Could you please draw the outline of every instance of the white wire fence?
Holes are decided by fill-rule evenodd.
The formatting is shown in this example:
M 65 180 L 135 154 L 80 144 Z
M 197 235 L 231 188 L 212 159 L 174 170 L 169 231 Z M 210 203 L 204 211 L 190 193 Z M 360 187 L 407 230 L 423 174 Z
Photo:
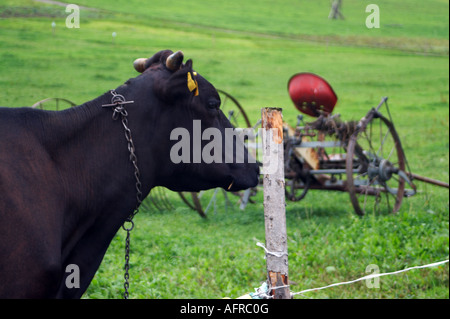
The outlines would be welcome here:
M 394 275 L 413 270 L 417 269 L 421 269 L 440 266 L 444 264 L 449 263 L 449 259 L 445 260 L 428 264 L 410 267 L 400 270 L 391 272 L 379 273 L 375 273 L 358 278 L 353 280 L 342 282 L 334 283 L 326 286 L 314 288 L 307 289 L 297 292 L 291 292 L 291 296 L 300 295 L 311 292 L 330 288 L 339 286 L 352 284 L 358 282 L 366 280 L 367 281 L 384 276 Z M 286 285 L 282 286 L 272 287 L 273 288 L 268 287 L 267 283 L 263 283 L 259 288 L 256 288 L 254 293 L 250 293 L 239 298 L 246 299 L 271 299 L 274 297 L 270 293 L 274 290 L 288 287 Z M 258 242 L 256 245 L 264 249 L 266 254 L 271 254 L 277 256 L 287 255 L 287 252 L 272 252 L 267 250 L 263 243 Z

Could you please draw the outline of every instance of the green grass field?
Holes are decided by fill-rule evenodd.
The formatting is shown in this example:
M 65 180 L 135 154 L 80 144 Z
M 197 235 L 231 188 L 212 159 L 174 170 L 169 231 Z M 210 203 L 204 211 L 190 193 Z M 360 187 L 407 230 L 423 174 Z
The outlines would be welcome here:
M 12 107 L 28 106 L 47 97 L 63 97 L 80 104 L 116 87 L 137 74 L 131 65 L 135 58 L 150 56 L 162 49 L 181 50 L 194 61 L 194 68 L 216 86 L 234 95 L 245 108 L 252 122 L 257 122 L 262 107 L 282 107 L 285 121 L 294 126 L 298 112 L 287 95 L 287 82 L 294 73 L 307 71 L 319 74 L 330 82 L 340 99 L 335 110 L 345 120 L 359 119 L 384 96 L 389 96 L 389 105 L 412 171 L 418 174 L 449 182 L 449 2 L 444 0 L 422 1 L 379 0 L 381 26 L 378 30 L 365 28 L 366 5 L 374 1 L 344 0 L 343 12 L 345 20 L 328 20 L 329 1 L 209 1 L 153 0 L 150 5 L 138 0 L 116 1 L 97 0 L 76 2 L 99 10 L 81 10 L 79 29 L 65 28 L 66 8 L 28 0 L 0 0 L 0 105 Z M 303 201 L 286 205 L 291 292 L 363 277 L 368 264 L 377 264 L 383 273 L 447 259 L 449 254 L 449 190 L 417 182 L 420 193 L 405 200 L 398 214 L 369 215 L 359 219 L 354 213 L 347 193 L 310 191 Z M 266 275 L 264 251 L 255 245 L 257 241 L 264 242 L 264 221 L 261 189 L 254 204 L 241 211 L 236 207 L 225 208 L 223 196 L 219 193 L 216 213 L 210 212 L 207 221 L 185 206 L 175 193 L 166 192 L 175 209 L 164 211 L 143 209 L 135 219 L 136 227 L 132 234 L 131 298 L 236 298 L 260 286 Z M 449 269 L 448 265 L 420 270 L 380 278 L 380 288 L 368 289 L 364 282 L 312 292 L 295 298 L 449 298 Z M 119 231 L 84 298 L 120 298 L 123 284 L 124 233 Z M 118 34 L 112 42 L 112 31 Z M 55 32 L 51 26 L 53 20 L 56 24 Z

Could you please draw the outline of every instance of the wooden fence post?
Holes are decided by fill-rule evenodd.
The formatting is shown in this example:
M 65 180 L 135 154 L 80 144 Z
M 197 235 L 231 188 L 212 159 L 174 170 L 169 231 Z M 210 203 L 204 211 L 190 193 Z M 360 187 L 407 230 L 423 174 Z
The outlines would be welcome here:
M 287 242 L 285 207 L 285 190 L 284 167 L 284 159 L 282 113 L 280 108 L 263 108 L 261 111 L 262 118 L 263 140 L 263 168 L 264 206 L 266 249 L 266 261 L 269 287 L 272 296 L 276 299 L 291 299 L 288 278 L 288 265 Z M 271 290 L 271 288 L 285 286 L 285 287 Z

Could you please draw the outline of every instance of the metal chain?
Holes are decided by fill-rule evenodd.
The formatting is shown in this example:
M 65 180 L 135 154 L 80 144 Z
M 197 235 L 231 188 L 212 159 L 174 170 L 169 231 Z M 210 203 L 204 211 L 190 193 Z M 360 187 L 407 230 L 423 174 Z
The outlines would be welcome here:
M 103 107 L 114 106 L 112 118 L 116 120 L 121 117 L 122 126 L 124 127 L 125 135 L 128 145 L 128 150 L 130 154 L 129 158 L 134 167 L 134 174 L 136 182 L 135 186 L 136 188 L 136 207 L 121 227 L 127 232 L 125 244 L 125 254 L 124 277 L 124 293 L 123 295 L 124 299 L 129 299 L 129 271 L 130 263 L 129 265 L 130 253 L 130 234 L 134 226 L 133 218 L 139 211 L 139 207 L 142 202 L 142 184 L 140 180 L 140 172 L 137 163 L 137 157 L 135 153 L 135 148 L 130 128 L 129 127 L 127 118 L 128 114 L 123 105 L 126 104 L 133 103 L 133 101 L 126 101 L 122 95 L 116 93 L 114 89 L 110 91 L 113 96 L 111 100 L 111 104 L 103 105 Z

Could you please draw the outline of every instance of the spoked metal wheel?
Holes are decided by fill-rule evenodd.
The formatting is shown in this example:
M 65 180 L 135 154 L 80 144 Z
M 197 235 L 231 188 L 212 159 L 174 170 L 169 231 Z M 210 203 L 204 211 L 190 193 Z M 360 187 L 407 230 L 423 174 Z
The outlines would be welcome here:
M 299 160 L 294 153 L 294 146 L 291 140 L 287 140 L 284 145 L 285 149 L 284 151 L 285 165 L 285 194 L 286 198 L 290 201 L 299 201 L 303 199 L 306 195 L 309 189 L 310 184 L 311 180 L 311 175 L 303 173 L 303 165 Z
M 179 194 L 183 201 L 192 209 L 197 211 L 202 218 L 206 218 L 209 211 L 216 209 L 217 196 L 221 193 L 217 187 L 216 189 L 199 192 L 180 192 Z M 235 128 L 247 128 L 251 127 L 249 119 L 243 108 L 237 100 L 233 96 L 226 92 L 221 90 L 217 90 L 221 99 L 221 105 L 220 107 L 222 111 L 227 117 Z M 223 192 L 225 199 L 225 205 L 234 204 L 236 200 L 240 200 L 245 194 L 237 193 L 232 193 L 232 196 L 227 196 L 225 192 Z
M 62 98 L 48 98 L 37 102 L 30 107 L 35 108 L 37 108 L 49 110 L 58 110 L 76 106 L 76 103 L 73 102 L 69 100 Z
M 197 212 L 202 218 L 207 218 L 208 214 L 212 212 L 216 213 L 220 208 L 220 210 L 224 209 L 226 211 L 229 207 L 234 206 L 241 198 L 241 192 L 227 193 L 224 189 L 218 188 L 207 190 L 197 192 L 180 192 L 178 193 L 181 198 L 186 205 Z M 223 206 L 219 207 L 219 203 L 219 197 L 224 197 Z M 222 203 L 221 199 L 220 203 Z
M 230 121 L 232 125 L 236 128 L 248 128 L 252 126 L 246 113 L 243 108 L 240 104 L 233 96 L 222 90 L 218 89 L 217 91 L 221 99 L 221 110 Z
M 285 183 L 285 195 L 288 200 L 294 202 L 302 200 L 306 195 L 309 189 L 310 180 L 308 176 L 308 178 L 305 183 L 302 180 L 298 179 L 287 179 Z
M 404 196 L 414 195 L 415 189 L 404 190 L 406 182 L 414 188 L 414 186 L 409 180 L 405 172 L 406 160 L 399 137 L 392 123 L 375 109 L 372 109 L 364 119 L 360 121 L 360 127 L 350 138 L 347 149 L 346 167 L 347 185 L 351 201 L 355 211 L 359 216 L 369 212 L 397 212 L 400 208 Z

